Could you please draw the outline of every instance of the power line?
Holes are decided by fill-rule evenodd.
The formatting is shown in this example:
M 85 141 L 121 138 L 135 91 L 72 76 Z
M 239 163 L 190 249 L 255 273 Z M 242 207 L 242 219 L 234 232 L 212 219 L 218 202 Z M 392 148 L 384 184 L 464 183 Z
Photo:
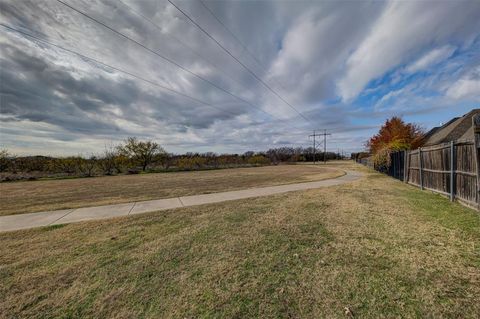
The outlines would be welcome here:
M 227 32 L 242 46 L 243 50 L 249 54 L 255 61 L 257 64 L 263 68 L 263 66 L 259 60 L 255 57 L 253 53 L 250 52 L 246 46 L 218 17 L 204 2 L 203 0 L 199 0 L 199 2 L 214 18 L 218 23 L 222 25 Z
M 221 70 L 214 64 L 208 60 L 199 53 L 193 48 L 174 35 L 171 35 L 167 33 L 167 35 L 174 39 L 178 42 L 186 47 L 194 53 L 198 57 L 206 62 L 217 70 L 225 75 L 230 79 L 235 82 L 243 86 L 243 84 L 231 77 L 225 72 Z M 152 25 L 161 32 L 163 33 L 163 28 L 156 23 L 151 19 L 134 9 L 123 1 L 122 0 L 118 0 L 122 5 L 132 12 L 138 16 L 142 18 Z M 262 111 L 262 112 L 279 121 L 283 121 L 287 122 L 289 120 L 281 119 L 266 111 Z M 291 128 L 299 129 L 299 128 L 289 125 Z M 244 49 L 251 54 L 246 47 Z M 232 36 L 236 37 L 232 32 Z M 256 59 L 253 55 L 252 58 Z M 241 41 L 238 38 L 237 41 Z M 258 61 L 257 59 L 257 63 L 261 63 Z M 243 47 L 244 45 L 240 42 Z M 232 31 L 226 29 L 230 32 Z M 211 11 L 208 8 L 206 9 Z M 204 5 L 202 1 L 202 5 Z
M 232 93 L 220 86 L 196 73 L 181 65 L 169 58 L 164 56 L 157 51 L 150 48 L 130 37 L 118 31 L 113 28 L 89 15 L 70 5 L 66 3 L 61 0 L 56 0 L 56 1 L 78 13 L 87 18 L 104 27 L 118 35 L 134 43 L 168 62 L 176 66 L 186 72 L 206 82 L 214 87 L 244 103 L 268 115 L 281 121 L 283 120 L 265 111 L 261 108 L 242 98 Z
M 190 50 L 196 56 L 201 59 L 233 81 L 242 86 L 245 85 L 239 81 L 220 69 L 220 68 L 199 53 L 191 46 L 186 43 L 173 34 L 164 33 L 164 29 L 156 23 L 151 19 L 144 15 L 140 12 L 134 9 L 123 1 L 122 0 L 118 0 L 121 4 L 136 15 L 145 20 L 157 29 L 163 34 L 172 38 L 176 41 Z M 272 117 L 274 117 L 271 113 L 265 112 L 267 114 Z
M 102 66 L 119 72 L 147 83 L 183 97 L 206 106 L 216 109 L 222 112 L 227 113 L 234 116 L 238 116 L 239 114 L 229 111 L 225 109 L 199 99 L 194 97 L 171 88 L 165 86 L 157 82 L 153 81 L 120 68 L 106 63 L 96 59 L 73 50 L 67 48 L 29 33 L 12 27 L 4 24 L 0 22 L 0 26 L 8 30 L 18 33 L 22 35 L 33 39 L 39 42 L 55 47 L 71 54 L 77 55 L 83 59 L 88 60 Z
M 235 34 L 230 28 L 228 28 L 226 24 L 205 4 L 204 0 L 199 0 L 200 4 L 209 12 L 218 23 L 222 25 L 225 30 L 240 44 L 244 51 L 248 53 L 248 54 L 265 73 L 270 74 L 270 71 L 263 65 L 261 61 L 259 61 L 255 55 L 248 48 Z M 285 89 L 281 84 L 273 78 L 273 79 L 279 87 L 285 90 Z
M 173 89 L 167 87 L 158 83 L 142 77 L 130 72 L 108 64 L 91 57 L 85 55 L 75 51 L 56 44 L 49 41 L 28 33 L 9 26 L 2 23 L 0 23 L 0 26 L 12 31 L 19 33 L 23 35 L 34 39 L 41 42 L 78 56 L 84 59 L 86 59 L 103 66 L 125 74 L 165 90 L 169 91 L 196 102 L 236 116 L 239 115 L 209 103 L 196 98 Z
M 226 113 L 236 116 L 238 116 L 238 114 L 224 109 L 203 101 L 196 98 L 175 90 L 164 86 L 156 82 L 149 80 L 125 70 L 121 69 L 80 53 L 49 41 L 10 26 L 0 23 L 0 26 L 8 30 L 18 33 L 36 40 L 42 43 L 55 47 L 64 51 L 78 56 L 86 60 L 92 61 L 97 64 L 111 69 L 128 75 L 137 79 L 145 82 L 149 84 L 171 92 L 196 102 L 213 108 Z M 85 129 L 75 128 L 76 131 L 90 131 Z
M 286 104 L 292 109 L 300 116 L 308 122 L 313 123 L 305 116 L 296 108 L 287 101 L 281 96 L 272 88 L 259 77 L 249 68 L 237 58 L 227 49 L 218 41 L 189 16 L 189 15 L 182 10 L 170 0 L 166 0 L 186 17 L 190 21 L 199 29 L 211 39 L 230 56 L 236 61 L 261 83 L 271 92 Z M 61 0 L 56 0 L 59 1 Z

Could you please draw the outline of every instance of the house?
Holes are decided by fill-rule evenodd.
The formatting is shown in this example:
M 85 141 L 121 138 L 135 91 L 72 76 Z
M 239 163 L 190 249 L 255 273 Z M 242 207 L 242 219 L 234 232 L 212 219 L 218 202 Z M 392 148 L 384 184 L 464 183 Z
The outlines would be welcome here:
M 430 146 L 443 143 L 459 140 L 466 140 L 473 141 L 474 137 L 474 132 L 472 122 L 472 118 L 476 115 L 480 115 L 480 109 L 474 109 L 461 117 L 454 118 L 440 127 L 436 127 L 427 132 L 425 136 L 425 141 L 424 146 Z

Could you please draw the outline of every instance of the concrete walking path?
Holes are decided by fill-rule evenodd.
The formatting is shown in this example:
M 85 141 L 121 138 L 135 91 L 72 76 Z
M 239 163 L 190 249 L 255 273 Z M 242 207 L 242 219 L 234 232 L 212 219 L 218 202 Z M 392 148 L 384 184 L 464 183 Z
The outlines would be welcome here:
M 187 196 L 172 198 L 127 203 L 110 205 L 42 212 L 4 216 L 0 216 L 0 231 L 8 231 L 60 224 L 71 223 L 83 221 L 103 219 L 121 216 L 125 216 L 170 209 L 214 203 L 248 198 L 272 195 L 294 191 L 311 189 L 338 185 L 354 181 L 360 178 L 362 174 L 355 171 L 346 171 L 346 174 L 341 177 L 319 181 L 255 188 L 217 193 Z

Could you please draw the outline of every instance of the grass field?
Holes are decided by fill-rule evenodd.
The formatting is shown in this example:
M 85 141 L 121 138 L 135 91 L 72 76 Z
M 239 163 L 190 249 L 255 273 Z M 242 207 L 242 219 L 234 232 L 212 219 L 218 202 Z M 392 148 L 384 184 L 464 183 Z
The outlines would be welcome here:
M 479 214 L 437 195 L 419 190 L 379 174 L 370 172 L 361 180 L 345 185 L 260 198 L 193 207 L 101 221 L 64 225 L 0 234 L 0 318 L 16 317 L 165 318 L 373 318 L 478 318 L 480 311 L 480 221 Z
M 325 169 L 319 166 L 305 165 L 282 165 L 276 166 L 183 172 L 114 176 L 26 182 L 0 183 L 0 215 L 8 215 L 62 209 L 111 204 L 208 193 L 240 189 L 319 180 L 341 176 L 344 172 L 333 169 Z

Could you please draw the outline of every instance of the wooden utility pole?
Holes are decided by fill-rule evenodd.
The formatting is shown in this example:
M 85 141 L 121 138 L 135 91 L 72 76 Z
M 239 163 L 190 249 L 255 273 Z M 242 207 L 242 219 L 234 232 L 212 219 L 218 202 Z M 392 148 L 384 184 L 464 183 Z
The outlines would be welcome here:
M 314 138 L 323 136 L 323 142 L 324 150 L 323 155 L 324 163 L 326 163 L 326 144 L 327 142 L 326 137 L 327 135 L 331 135 L 329 132 L 328 134 L 326 129 L 323 129 L 324 133 L 320 134 L 316 134 L 316 132 L 314 129 L 313 134 L 314 135 L 309 135 L 309 137 L 313 137 L 313 152 L 314 150 L 313 161 L 315 165 L 316 159 L 316 139 Z

